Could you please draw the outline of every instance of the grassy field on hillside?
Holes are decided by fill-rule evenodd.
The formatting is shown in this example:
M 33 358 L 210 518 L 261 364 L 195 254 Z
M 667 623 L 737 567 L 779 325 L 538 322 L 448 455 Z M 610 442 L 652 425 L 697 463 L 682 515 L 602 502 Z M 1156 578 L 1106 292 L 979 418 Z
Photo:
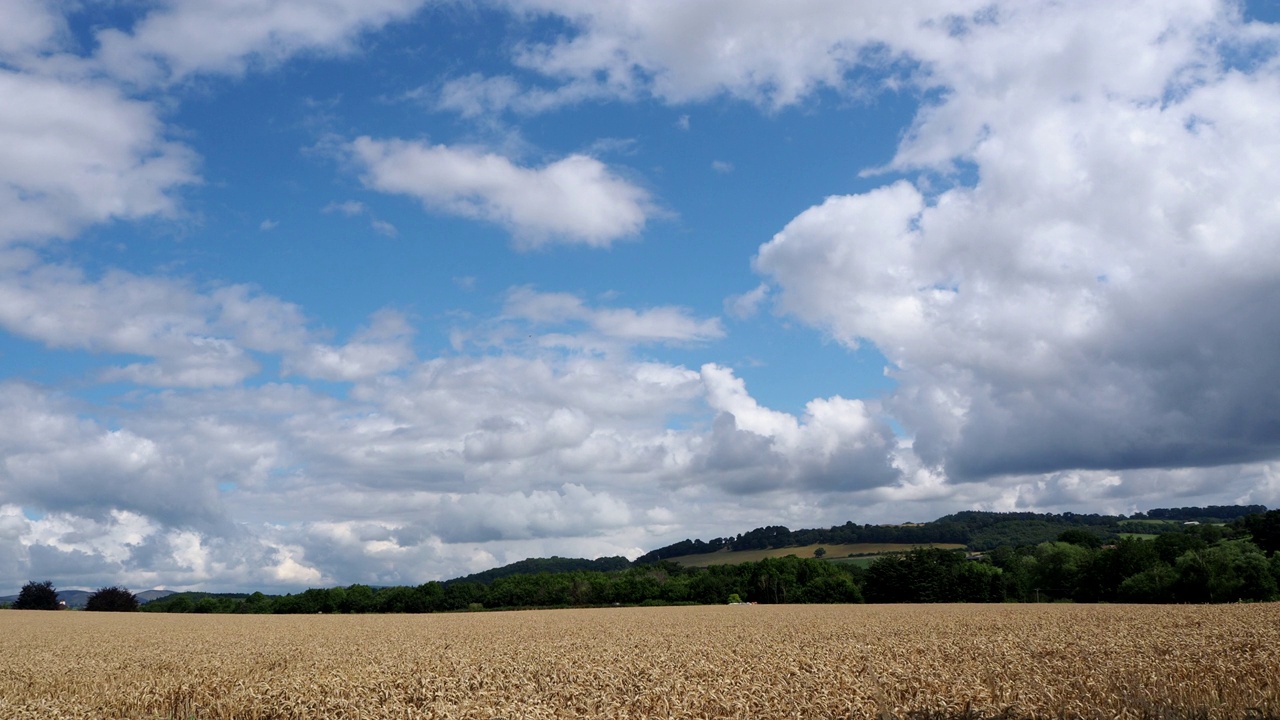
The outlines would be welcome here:
M 858 544 L 816 544 L 792 547 L 737 551 L 723 550 L 712 553 L 689 555 L 670 558 L 672 562 L 691 567 L 703 567 L 714 565 L 754 562 L 767 558 L 782 557 L 793 555 L 804 558 L 812 558 L 816 549 L 820 547 L 826 550 L 825 559 L 832 560 L 853 556 L 865 557 L 898 552 L 905 552 L 918 547 L 933 547 L 945 549 L 962 549 L 966 546 L 959 544 L 922 544 L 878 543 L 860 543 Z

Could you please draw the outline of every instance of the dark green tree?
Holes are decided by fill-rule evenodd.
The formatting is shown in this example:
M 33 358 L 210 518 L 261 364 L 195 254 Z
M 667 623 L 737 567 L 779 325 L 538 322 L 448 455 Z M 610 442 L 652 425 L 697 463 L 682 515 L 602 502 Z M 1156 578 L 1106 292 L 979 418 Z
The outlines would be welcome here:
M 139 603 L 135 595 L 126 589 L 120 587 L 112 586 L 99 589 L 89 596 L 85 608 L 88 611 L 113 612 L 129 612 L 138 611 Z
M 1064 542 L 1052 542 L 1038 545 L 1035 552 L 1036 561 L 1034 587 L 1039 589 L 1044 597 L 1051 599 L 1071 598 L 1079 585 L 1081 571 L 1096 552 L 1085 547 Z
M 1073 528 L 1064 531 L 1059 534 L 1057 538 L 1058 542 L 1064 542 L 1085 547 L 1092 549 L 1097 549 L 1102 546 L 1102 539 L 1096 534 L 1088 530 L 1080 528 Z
M 28 610 L 59 610 L 57 591 L 50 580 L 39 583 L 30 580 L 20 591 L 18 598 L 13 604 L 13 609 Z
M 1158 535 L 1153 542 L 1161 561 L 1169 565 L 1173 565 L 1181 557 L 1189 551 L 1199 551 L 1208 547 L 1207 543 L 1198 536 L 1180 531 Z
M 1279 592 L 1265 555 L 1250 540 L 1225 541 L 1201 551 L 1192 551 L 1179 558 L 1177 566 L 1179 576 L 1174 588 L 1176 601 L 1181 602 L 1235 602 L 1243 600 L 1258 601 L 1274 600 Z
M 1266 513 L 1251 515 L 1241 519 L 1240 524 L 1252 537 L 1253 543 L 1269 556 L 1276 554 L 1280 549 L 1280 510 L 1274 510 Z
M 1179 577 L 1174 568 L 1163 562 L 1159 562 L 1151 567 L 1125 579 L 1118 588 L 1118 596 L 1123 602 L 1140 603 L 1166 603 L 1174 601 L 1174 587 Z

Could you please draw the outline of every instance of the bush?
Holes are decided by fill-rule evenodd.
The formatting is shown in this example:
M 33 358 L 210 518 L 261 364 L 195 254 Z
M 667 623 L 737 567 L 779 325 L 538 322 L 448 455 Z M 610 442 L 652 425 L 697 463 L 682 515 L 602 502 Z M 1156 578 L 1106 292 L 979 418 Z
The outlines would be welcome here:
M 26 610 L 59 610 L 59 604 L 56 590 L 50 580 L 39 583 L 30 580 L 21 590 L 18 598 L 13 604 L 13 609 Z
M 132 612 L 138 610 L 139 603 L 135 595 L 126 589 L 113 586 L 101 588 L 89 596 L 85 609 L 89 611 L 114 612 Z

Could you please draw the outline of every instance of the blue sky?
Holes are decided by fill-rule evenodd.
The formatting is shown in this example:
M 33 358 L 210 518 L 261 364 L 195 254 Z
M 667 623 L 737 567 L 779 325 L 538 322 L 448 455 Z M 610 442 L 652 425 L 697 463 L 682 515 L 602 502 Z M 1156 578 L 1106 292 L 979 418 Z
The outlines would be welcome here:
M 1128 512 L 1165 505 L 1280 502 L 1280 419 L 1274 358 L 1280 347 L 1280 216 L 1274 204 L 1280 88 L 1275 2 L 918 3 L 896 8 L 847 3 L 338 0 L 70 3 L 21 0 L 0 11 L 0 334 L 0 544 L 0 592 L 37 576 L 68 586 L 289 589 L 321 584 L 425 582 L 538 555 L 633 555 L 685 537 L 713 537 L 759 526 L 924 520 L 962 509 Z

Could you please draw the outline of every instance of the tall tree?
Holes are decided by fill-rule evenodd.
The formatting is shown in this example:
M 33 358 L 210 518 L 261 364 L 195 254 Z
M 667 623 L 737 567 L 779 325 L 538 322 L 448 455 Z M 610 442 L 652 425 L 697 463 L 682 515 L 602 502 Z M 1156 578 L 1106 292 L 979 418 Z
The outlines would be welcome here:
M 139 604 L 136 595 L 124 588 L 113 586 L 99 589 L 89 596 L 85 608 L 88 611 L 115 612 L 132 612 L 138 610 Z
M 59 610 L 57 591 L 50 580 L 39 583 L 30 580 L 21 590 L 17 600 L 13 604 L 13 609 L 40 610 Z

